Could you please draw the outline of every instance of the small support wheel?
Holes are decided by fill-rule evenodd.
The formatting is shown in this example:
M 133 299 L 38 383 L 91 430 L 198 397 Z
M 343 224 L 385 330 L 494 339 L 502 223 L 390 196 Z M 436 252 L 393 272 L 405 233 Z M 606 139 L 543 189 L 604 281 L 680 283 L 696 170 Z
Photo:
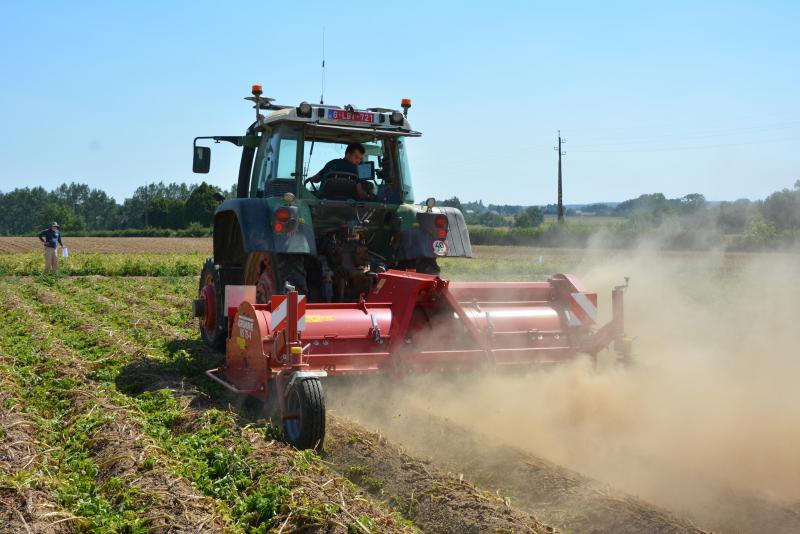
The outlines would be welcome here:
M 282 426 L 286 441 L 299 449 L 321 449 L 324 441 L 326 416 L 324 395 L 321 381 L 317 378 L 311 377 L 296 380 L 287 392 L 285 401 L 286 411 L 282 416 Z

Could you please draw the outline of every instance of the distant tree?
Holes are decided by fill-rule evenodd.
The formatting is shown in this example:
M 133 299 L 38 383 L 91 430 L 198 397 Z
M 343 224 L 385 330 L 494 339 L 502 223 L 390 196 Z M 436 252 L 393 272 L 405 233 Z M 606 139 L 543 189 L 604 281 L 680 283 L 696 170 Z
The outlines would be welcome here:
M 706 207 L 706 200 L 703 194 L 694 193 L 693 194 L 689 194 L 677 200 L 677 208 L 679 212 L 686 214 L 695 213 Z
M 440 206 L 445 207 L 450 207 L 455 208 L 463 212 L 463 208 L 461 203 L 457 196 L 452 197 L 452 198 L 444 200 L 440 202 Z
M 600 216 L 611 215 L 614 210 L 610 205 L 602 203 L 592 203 L 594 204 L 589 204 L 582 207 L 581 210 L 586 213 L 593 213 Z
M 514 226 L 523 228 L 536 227 L 542 224 L 544 220 L 544 211 L 541 207 L 535 206 L 531 206 L 522 211 L 515 219 Z
M 506 216 L 515 217 L 523 211 L 525 210 L 526 206 L 516 205 L 495 205 L 491 204 L 487 206 L 490 211 L 494 211 L 501 215 Z
M 214 197 L 214 193 L 220 192 L 219 188 L 203 182 L 194 188 L 186 201 L 185 212 L 185 219 L 189 224 L 196 222 L 206 226 L 210 226 L 212 222 L 214 213 L 219 202 Z
M 150 225 L 156 228 L 167 228 L 176 229 L 185 227 L 185 201 L 178 199 L 173 199 L 158 197 L 149 202 L 148 209 L 148 221 Z
M 644 194 L 634 199 L 627 200 L 617 205 L 614 211 L 615 215 L 627 217 L 635 216 L 655 222 L 660 222 L 665 214 L 669 213 L 672 209 L 670 203 L 663 193 L 655 193 L 651 194 Z
M 62 230 L 67 234 L 71 231 L 82 231 L 86 229 L 86 223 L 82 215 L 76 212 L 74 208 L 64 203 L 60 203 L 55 201 L 51 201 L 43 207 L 39 213 L 40 227 L 45 228 L 52 222 L 58 222 Z
M 0 235 L 21 235 L 39 230 L 53 220 L 44 220 L 47 216 L 45 209 L 51 202 L 50 194 L 41 187 L 15 189 L 7 193 L 0 194 Z
M 795 229 L 800 228 L 800 179 L 794 185 L 794 190 L 784 189 L 768 196 L 764 201 L 761 207 L 761 211 L 765 220 L 779 229 Z
M 721 202 L 716 209 L 716 224 L 723 233 L 728 234 L 739 234 L 745 231 L 750 221 L 759 214 L 758 208 L 758 204 L 747 199 L 739 199 L 733 202 Z
M 490 211 L 486 211 L 479 216 L 478 220 L 481 225 L 489 227 L 499 227 L 508 226 L 509 222 L 502 216 L 495 212 Z
M 466 202 L 462 203 L 462 207 L 463 211 L 468 212 L 472 212 L 476 214 L 481 214 L 488 210 L 483 204 L 481 200 L 475 202 Z

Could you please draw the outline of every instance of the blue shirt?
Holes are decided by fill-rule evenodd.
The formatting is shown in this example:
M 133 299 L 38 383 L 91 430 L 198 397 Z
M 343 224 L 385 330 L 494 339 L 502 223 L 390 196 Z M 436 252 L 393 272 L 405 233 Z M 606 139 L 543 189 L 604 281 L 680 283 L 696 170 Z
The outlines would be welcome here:
M 44 243 L 46 247 L 51 248 L 56 248 L 59 243 L 63 248 L 63 244 L 61 241 L 60 232 L 58 229 L 54 230 L 51 228 L 47 228 L 38 234 L 39 239 Z

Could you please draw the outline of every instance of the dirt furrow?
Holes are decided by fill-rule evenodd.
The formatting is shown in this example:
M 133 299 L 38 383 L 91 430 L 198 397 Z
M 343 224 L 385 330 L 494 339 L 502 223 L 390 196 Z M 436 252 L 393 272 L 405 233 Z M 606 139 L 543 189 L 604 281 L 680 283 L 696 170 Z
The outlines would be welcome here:
M 555 530 L 541 523 L 533 516 L 516 508 L 501 496 L 483 491 L 464 479 L 442 471 L 435 466 L 408 455 L 381 437 L 344 418 L 329 416 L 324 458 L 338 471 L 376 496 L 387 501 L 426 532 L 452 533 L 517 532 L 546 533 Z
M 365 410 L 361 401 L 354 403 L 354 398 L 364 398 L 357 395 L 348 399 L 350 392 L 342 392 L 339 408 L 345 413 L 355 414 L 363 425 L 378 429 L 387 438 L 406 447 L 419 457 L 429 458 L 443 468 L 459 473 L 480 487 L 491 488 L 508 497 L 515 506 L 566 532 L 584 533 L 603 532 L 628 533 L 697 533 L 704 532 L 691 523 L 651 504 L 615 490 L 600 482 L 459 426 L 448 421 L 407 405 L 387 394 L 381 404 Z

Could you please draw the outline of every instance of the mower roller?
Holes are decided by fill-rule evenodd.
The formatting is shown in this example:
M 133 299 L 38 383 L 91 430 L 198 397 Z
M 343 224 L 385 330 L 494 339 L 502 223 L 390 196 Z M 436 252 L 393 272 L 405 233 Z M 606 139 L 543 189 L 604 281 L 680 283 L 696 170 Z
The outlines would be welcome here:
M 394 377 L 431 372 L 451 373 L 500 369 L 514 369 L 561 362 L 586 353 L 593 358 L 610 344 L 624 362 L 630 359 L 630 345 L 624 334 L 623 292 L 628 283 L 612 290 L 612 319 L 597 329 L 597 294 L 586 291 L 572 275 L 556 274 L 545 282 L 499 283 L 454 283 L 433 275 L 410 271 L 390 270 L 379 274 L 371 291 L 355 303 L 310 303 L 291 286 L 285 295 L 273 296 L 270 303 L 258 304 L 248 297 L 238 302 L 233 287 L 228 296 L 226 366 L 206 371 L 209 377 L 236 393 L 252 396 L 264 401 L 276 399 L 286 440 L 299 448 L 320 448 L 325 435 L 325 402 L 321 378 L 354 375 L 382 374 Z

